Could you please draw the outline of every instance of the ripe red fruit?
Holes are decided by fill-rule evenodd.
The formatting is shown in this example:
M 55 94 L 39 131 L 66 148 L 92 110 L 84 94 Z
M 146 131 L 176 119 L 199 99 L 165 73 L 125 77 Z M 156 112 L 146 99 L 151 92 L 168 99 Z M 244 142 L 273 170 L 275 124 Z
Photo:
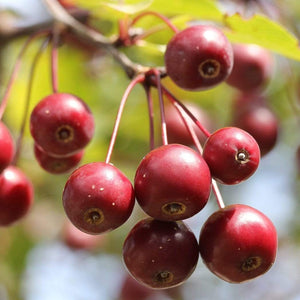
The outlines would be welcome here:
M 40 147 L 35 144 L 34 147 L 34 151 L 35 157 L 40 166 L 46 171 L 50 173 L 57 174 L 59 174 L 67 172 L 71 170 L 78 165 L 82 158 L 84 153 L 84 149 L 70 156 L 66 157 L 54 157 L 43 151 Z
M 160 147 L 149 152 L 142 160 L 136 171 L 134 186 L 135 190 L 136 198 L 142 209 L 150 216 L 160 220 L 180 220 L 188 218 L 199 212 L 206 204 L 210 195 L 211 185 L 211 175 L 208 167 L 202 156 L 192 149 L 186 146 L 177 144 L 168 144 Z
M 30 123 L 30 131 L 37 145 L 50 155 L 59 157 L 72 155 L 81 150 L 89 143 L 94 133 L 94 120 L 91 112 L 87 105 L 83 102 L 84 101 L 73 95 L 64 93 L 55 93 L 44 98 L 36 105 L 31 114 Z
M 278 138 L 279 128 L 279 121 L 277 117 L 267 105 L 264 98 L 260 95 L 255 93 L 242 93 L 237 100 L 233 110 L 233 125 L 242 129 L 246 131 L 254 137 L 258 144 L 260 148 L 261 156 L 262 156 L 270 152 L 274 147 L 276 143 Z
M 225 127 L 216 131 L 207 139 L 203 149 L 203 157 L 208 165 L 209 166 L 212 177 L 218 181 L 225 184 L 236 184 L 247 179 L 255 172 L 258 167 L 260 159 L 260 150 L 258 145 L 254 138 L 248 132 L 236 127 Z
M 182 221 L 172 222 L 167 222 L 156 220 L 151 218 L 147 218 L 137 223 L 129 233 L 125 240 L 123 247 L 123 260 L 129 273 L 139 282 L 149 287 L 156 289 L 160 289 L 169 288 L 183 283 L 193 272 L 198 261 L 199 253 L 197 240 L 192 232 Z
M 86 233 L 97 234 L 109 231 L 120 226 L 128 219 L 132 212 L 134 205 L 134 193 L 132 185 L 128 178 L 122 172 L 112 165 L 101 162 L 97 162 L 84 165 L 75 170 L 71 175 L 66 183 L 63 193 L 63 205 L 66 213 L 71 222 L 78 228 Z
M 165 119 L 167 128 L 168 142 L 171 143 L 175 143 L 187 145 L 194 145 L 193 140 L 189 132 L 176 109 L 173 105 L 167 105 L 165 108 Z M 186 107 L 209 132 L 213 126 L 211 120 L 205 111 L 198 106 L 194 104 L 190 103 L 185 103 Z M 205 142 L 206 137 L 185 112 L 183 112 L 189 122 L 192 126 L 195 131 L 200 142 Z
M 273 59 L 269 51 L 257 45 L 251 44 L 237 44 L 233 46 L 234 59 L 234 63 L 233 68 L 229 76 L 226 81 L 230 85 L 244 91 L 248 91 L 256 89 L 263 87 L 270 78 L 272 74 L 273 68 Z
M 137 281 L 130 275 L 126 276 L 120 290 L 120 295 L 118 299 L 121 300 L 145 300 L 149 299 L 150 296 L 156 293 L 157 293 L 157 291 L 144 285 L 143 285 Z
M 95 250 L 99 248 L 105 244 L 105 241 L 106 237 L 104 234 L 100 235 L 91 235 L 83 232 L 76 227 L 70 222 L 66 222 L 64 225 L 62 234 L 62 238 L 65 244 L 69 247 L 76 250 L 86 250 L 90 251 Z
M 9 166 L 1 173 L 0 178 L 0 226 L 8 226 L 22 218 L 29 210 L 32 204 L 33 200 L 33 187 L 30 181 L 20 169 L 14 166 Z
M 4 123 L 0 121 L 0 173 L 12 162 L 15 151 L 14 146 L 14 142 L 9 130 Z
M 208 25 L 196 25 L 186 28 L 178 33 L 168 42 L 165 54 L 165 64 L 167 73 L 174 82 L 181 88 L 189 90 L 201 90 L 213 87 L 226 79 L 230 73 L 233 65 L 233 53 L 231 44 L 222 32 L 218 28 Z
M 275 227 L 269 218 L 259 211 L 246 205 L 237 204 L 228 206 L 213 213 L 204 224 L 200 233 L 199 246 L 201 256 L 208 269 L 222 279 L 232 283 L 240 283 L 254 278 L 263 274 L 268 271 L 273 264 L 275 260 L 277 249 L 277 235 Z

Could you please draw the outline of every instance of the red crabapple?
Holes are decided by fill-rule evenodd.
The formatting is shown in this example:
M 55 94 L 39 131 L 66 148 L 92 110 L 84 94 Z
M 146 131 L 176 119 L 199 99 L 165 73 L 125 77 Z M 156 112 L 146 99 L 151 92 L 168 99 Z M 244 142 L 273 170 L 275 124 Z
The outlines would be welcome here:
M 230 73 L 233 65 L 233 52 L 231 44 L 219 28 L 209 25 L 196 25 L 187 28 L 174 35 L 167 45 L 165 56 L 165 64 L 167 73 L 176 85 L 184 89 L 191 90 L 202 90 L 210 88 L 220 83 L 226 79 Z
M 62 234 L 62 239 L 65 244 L 72 249 L 85 250 L 92 251 L 104 246 L 104 245 L 106 241 L 106 236 L 105 234 L 99 235 L 93 235 L 83 232 L 76 227 L 70 222 L 69 221 L 64 224 Z
M 0 176 L 0 226 L 7 226 L 19 220 L 26 215 L 30 208 L 32 204 L 33 200 L 33 187 L 31 181 L 27 177 L 20 169 L 16 167 L 11 165 L 2 172 Z
M 274 147 L 277 141 L 279 133 L 279 120 L 272 110 L 268 106 L 263 96 L 259 94 L 255 93 L 243 93 L 238 97 L 236 102 L 233 108 L 233 125 L 242 129 L 246 131 L 254 137 L 258 144 L 260 148 L 261 156 L 265 155 L 271 151 Z
M 255 172 L 258 167 L 260 159 L 260 150 L 258 145 L 254 138 L 248 132 L 236 127 L 225 127 L 215 131 L 206 141 L 203 150 L 203 157 L 208 165 L 209 166 L 212 177 L 218 181 L 225 184 L 237 184 L 247 179 Z
M 277 233 L 273 224 L 269 218 L 259 211 L 247 205 L 235 204 L 226 207 L 217 211 L 210 216 L 204 224 L 200 233 L 199 246 L 201 257 L 209 270 L 222 279 L 231 283 L 240 283 L 252 279 L 261 275 L 268 271 L 274 263 L 277 250 Z
M 192 232 L 182 221 L 170 222 L 156 220 L 151 218 L 147 218 L 137 223 L 129 233 L 125 240 L 123 247 L 123 260 L 128 271 L 137 281 L 149 287 L 156 289 L 164 289 L 179 285 L 185 281 L 193 272 L 197 264 L 199 255 L 198 244 L 197 240 Z
M 89 143 L 94 133 L 94 121 L 92 113 L 86 104 L 79 98 L 73 95 L 64 93 L 54 93 L 44 98 L 36 105 L 31 114 L 30 121 L 30 130 L 36 144 L 44 150 L 44 151 L 52 156 L 57 156 L 59 157 L 72 155 L 81 150 Z
M 152 217 L 162 220 L 180 220 L 188 218 L 199 212 L 206 204 L 210 195 L 211 185 L 211 175 L 208 167 L 202 156 L 192 149 L 186 146 L 178 144 L 168 144 L 160 147 L 149 152 L 142 160 L 136 171 L 134 186 L 137 201 L 143 210 Z
M 128 178 L 118 169 L 112 165 L 102 162 L 95 162 L 81 166 L 72 173 L 66 183 L 62 196 L 64 209 L 71 222 L 78 228 L 84 232 L 92 234 L 98 234 L 112 230 L 122 225 L 128 219 L 132 212 L 135 199 L 132 185 Z
M 7 167 L 9 166 L 13 159 L 13 158 L 15 151 L 14 143 L 13 139 L 9 130 L 4 123 L 0 121 L 0 173 Z
M 34 154 L 37 161 L 41 167 L 42 168 L 46 171 L 53 174 L 59 174 L 68 172 L 77 166 L 78 164 L 81 160 L 83 156 L 84 152 L 84 150 L 82 150 L 70 156 L 64 157 L 54 157 L 43 151 L 40 147 L 35 144 L 34 147 Z
M 226 81 L 230 85 L 241 90 L 246 91 L 255 90 L 263 87 L 270 78 L 272 74 L 273 68 L 273 59 L 269 51 L 257 45 L 253 44 L 237 44 L 233 46 L 234 60 L 233 68 L 229 76 Z

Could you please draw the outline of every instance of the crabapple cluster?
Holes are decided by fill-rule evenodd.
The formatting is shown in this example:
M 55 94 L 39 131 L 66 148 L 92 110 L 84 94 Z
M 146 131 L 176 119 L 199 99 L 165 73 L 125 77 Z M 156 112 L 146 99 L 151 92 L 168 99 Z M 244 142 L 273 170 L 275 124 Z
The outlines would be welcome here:
M 260 146 L 261 154 L 263 156 L 270 152 L 274 147 L 278 138 L 279 130 L 279 122 L 277 117 L 267 103 L 267 97 L 264 90 L 271 78 L 274 68 L 274 60 L 269 51 L 257 45 L 247 44 L 237 44 L 233 46 L 234 58 L 234 65 L 231 73 L 226 80 L 227 83 L 238 91 L 237 99 L 234 101 L 232 121 L 233 126 L 243 129 L 252 135 Z
M 31 206 L 33 201 L 33 187 L 29 178 L 25 175 L 21 169 L 13 165 L 13 161 L 15 153 L 15 144 L 12 136 L 9 130 L 3 122 L 0 122 L 0 187 L 1 185 L 0 194 L 0 226 L 7 226 L 12 224 L 21 219 L 27 213 Z
M 237 127 L 224 127 L 207 136 L 202 151 L 197 152 L 188 147 L 176 143 L 163 145 L 149 152 L 142 160 L 137 169 L 134 181 L 134 188 L 137 201 L 146 214 L 153 218 L 140 221 L 130 232 L 124 242 L 123 251 L 124 262 L 131 275 L 141 283 L 155 289 L 172 287 L 184 282 L 190 275 L 197 263 L 198 252 L 194 252 L 195 239 L 184 237 L 187 227 L 184 220 L 200 212 L 206 204 L 214 181 L 224 184 L 238 184 L 253 175 L 259 165 L 260 157 L 260 149 L 255 139 L 247 132 Z M 266 272 L 274 263 L 277 246 L 277 235 L 274 225 L 265 215 L 253 208 L 245 205 L 237 204 L 229 206 L 222 205 L 204 224 L 201 231 L 198 246 L 201 257 L 206 266 L 217 276 L 228 282 L 242 282 L 256 277 Z M 200 25 L 191 27 L 176 34 L 166 47 L 165 58 L 167 73 L 179 87 L 189 90 L 207 89 L 225 80 L 231 71 L 233 55 L 231 46 L 221 32 L 215 28 Z M 185 246 L 189 244 L 188 249 L 181 245 L 181 250 L 184 254 L 179 260 L 172 257 L 178 255 L 177 242 L 184 240 Z M 264 243 L 260 242 L 261 237 L 256 236 L 259 230 L 265 237 Z M 183 233 L 180 227 L 186 226 Z M 170 265 L 169 259 L 174 259 Z
M 124 241 L 123 248 L 123 261 L 129 273 L 142 285 L 155 289 L 167 289 L 177 286 L 187 280 L 196 268 L 200 256 L 209 270 L 225 281 L 237 283 L 252 279 L 266 272 L 274 263 L 277 247 L 277 232 L 269 218 L 254 208 L 241 204 L 225 205 L 218 189 L 218 184 L 235 185 L 248 179 L 257 170 L 261 156 L 272 149 L 277 137 L 277 119 L 262 101 L 261 90 L 270 77 L 273 61 L 265 50 L 253 45 L 232 45 L 220 29 L 211 25 L 194 25 L 176 33 L 168 43 L 164 54 L 165 74 L 180 88 L 191 91 L 207 90 L 225 82 L 241 91 L 242 96 L 236 105 L 237 110 L 234 116 L 234 125 L 217 129 L 210 133 L 212 126 L 202 111 L 178 100 L 161 81 L 159 68 L 147 69 L 134 77 L 122 98 L 106 160 L 87 163 L 75 168 L 80 163 L 86 147 L 94 135 L 95 121 L 91 110 L 83 100 L 72 94 L 57 92 L 56 88 L 36 104 L 30 115 L 30 130 L 33 140 L 33 149 L 36 160 L 45 171 L 55 174 L 70 172 L 62 193 L 63 208 L 72 226 L 86 234 L 97 235 L 109 232 L 123 225 L 132 215 L 136 203 L 146 215 L 131 229 Z M 133 182 L 120 170 L 110 162 L 111 154 L 125 101 L 133 87 L 141 82 L 147 91 L 153 89 L 158 92 L 161 116 L 162 144 L 151 148 L 138 165 Z M 11 165 L 14 154 L 13 139 L 4 124 L 0 122 L 0 225 L 7 225 L 23 216 L 31 205 L 33 194 L 32 186 L 19 169 Z M 201 212 L 209 201 L 212 191 L 220 208 L 203 224 L 198 240 L 184 220 Z M 87 240 L 83 244 L 69 237 L 68 242 L 73 248 L 92 248 L 96 240 Z M 166 97 L 170 102 L 164 111 L 164 101 Z M 152 99 L 147 92 L 146 95 L 150 108 Z M 150 145 L 154 145 L 154 136 L 150 136 Z M 153 117 L 150 111 L 149 116 L 152 125 Z M 257 129 L 263 126 L 265 131 Z
M 78 164 L 83 154 L 83 149 L 89 142 L 93 136 L 94 132 L 94 118 L 89 108 L 83 100 L 71 94 L 63 93 L 54 93 L 42 99 L 34 108 L 30 117 L 30 131 L 35 143 L 35 156 L 40 165 L 49 172 L 56 173 L 60 173 L 68 171 Z

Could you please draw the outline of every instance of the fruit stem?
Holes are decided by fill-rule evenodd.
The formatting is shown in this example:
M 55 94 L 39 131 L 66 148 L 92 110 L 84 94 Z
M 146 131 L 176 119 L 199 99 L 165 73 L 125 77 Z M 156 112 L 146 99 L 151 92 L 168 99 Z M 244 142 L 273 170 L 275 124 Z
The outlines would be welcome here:
M 148 15 L 152 15 L 157 17 L 161 19 L 171 30 L 175 33 L 179 32 L 178 28 L 172 24 L 170 20 L 168 18 L 161 14 L 157 12 L 151 11 L 146 11 L 139 14 L 134 18 L 132 20 L 130 26 L 132 26 L 139 20 L 143 17 Z
M 154 120 L 153 101 L 151 93 L 151 87 L 147 86 L 149 85 L 144 85 L 144 87 L 146 94 L 147 101 L 148 107 L 149 120 L 150 138 L 149 146 L 150 144 L 150 150 L 153 150 L 154 148 Z
M 187 114 L 193 121 L 197 126 L 203 133 L 206 137 L 209 137 L 211 135 L 208 130 L 205 129 L 205 128 L 195 116 L 191 113 L 189 109 L 172 94 L 167 88 L 162 85 L 162 89 L 165 94 L 172 103 L 176 102 Z
M 52 41 L 51 58 L 51 67 L 52 83 L 52 87 L 53 93 L 57 93 L 58 91 L 58 49 L 57 51 L 58 43 L 58 36 L 59 38 L 58 30 L 58 26 L 54 26 L 52 37 Z
M 202 154 L 203 150 L 202 146 L 196 134 L 194 129 L 188 121 L 183 113 L 183 111 L 185 111 L 181 105 L 177 102 L 175 102 L 173 101 L 172 103 L 177 110 L 181 118 L 189 132 L 191 136 L 196 147 L 200 154 Z M 213 178 L 212 180 L 212 189 L 216 199 L 218 205 L 220 209 L 224 208 L 225 206 L 222 195 L 216 182 Z
M 105 162 L 108 164 L 110 162 L 112 153 L 116 139 L 117 134 L 122 114 L 127 100 L 130 93 L 136 84 L 144 82 L 145 78 L 145 74 L 139 74 L 133 79 L 131 81 L 127 87 L 122 97 L 117 114 L 112 134 Z
M 160 109 L 161 123 L 161 130 L 163 146 L 168 144 L 167 131 L 166 123 L 165 118 L 165 114 L 164 105 L 162 88 L 160 75 L 158 71 L 155 68 L 153 71 L 156 77 L 157 87 L 158 92 Z
M 5 111 L 12 87 L 15 80 L 18 74 L 22 60 L 22 58 L 26 51 L 30 43 L 35 39 L 41 36 L 50 34 L 50 30 L 41 30 L 31 35 L 25 42 L 22 48 L 19 53 L 14 66 L 11 74 L 4 94 L 0 105 L 0 120 L 1 120 Z
M 212 181 L 212 189 L 216 199 L 218 205 L 220 209 L 221 209 L 225 208 L 225 204 L 219 188 L 216 181 L 213 178 Z
M 29 107 L 32 91 L 33 84 L 34 74 L 35 73 L 37 64 L 41 55 L 48 44 L 49 42 L 49 38 L 46 38 L 41 45 L 36 54 L 33 60 L 30 71 L 26 99 L 24 112 L 19 135 L 17 139 L 16 146 L 16 150 L 14 158 L 12 164 L 16 166 L 21 152 L 23 138 L 27 119 L 29 111 Z
M 122 41 L 122 45 L 126 44 L 128 40 L 130 40 L 129 34 L 128 32 L 129 24 L 128 26 L 129 21 L 127 16 L 124 17 L 126 18 L 120 19 L 118 20 L 119 36 L 119 40 Z

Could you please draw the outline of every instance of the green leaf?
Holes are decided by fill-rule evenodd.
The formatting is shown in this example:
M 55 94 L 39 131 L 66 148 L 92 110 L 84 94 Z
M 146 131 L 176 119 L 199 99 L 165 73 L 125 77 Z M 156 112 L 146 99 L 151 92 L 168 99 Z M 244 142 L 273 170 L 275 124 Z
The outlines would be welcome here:
M 122 12 L 126 14 L 134 14 L 149 8 L 153 1 L 154 0 L 144 0 L 146 1 L 142 1 L 135 4 L 119 4 L 107 2 L 108 3 L 102 3 L 106 6 L 116 10 L 120 12 Z
M 182 14 L 189 15 L 195 18 L 205 20 L 211 20 L 217 22 L 222 22 L 223 18 L 223 12 L 219 9 L 215 0 L 178 0 L 170 2 L 169 0 L 154 0 L 152 5 L 151 5 L 150 9 L 168 15 L 168 16 Z
M 128 14 L 134 14 L 144 10 L 150 7 L 153 1 L 154 0 L 134 1 L 124 1 L 124 2 L 109 0 L 104 1 L 98 0 L 88 0 L 90 1 L 82 0 L 75 0 L 76 4 L 81 7 L 91 10 L 91 11 L 93 15 L 97 15 L 97 12 L 104 8 L 105 7 L 110 8 L 121 13 Z
M 241 43 L 252 43 L 257 44 L 274 52 L 295 60 L 300 60 L 300 51 L 298 39 L 279 24 L 262 15 L 255 15 L 249 19 L 244 19 L 240 14 L 234 14 L 233 16 L 224 16 L 224 24 L 226 25 L 225 34 L 232 42 Z

